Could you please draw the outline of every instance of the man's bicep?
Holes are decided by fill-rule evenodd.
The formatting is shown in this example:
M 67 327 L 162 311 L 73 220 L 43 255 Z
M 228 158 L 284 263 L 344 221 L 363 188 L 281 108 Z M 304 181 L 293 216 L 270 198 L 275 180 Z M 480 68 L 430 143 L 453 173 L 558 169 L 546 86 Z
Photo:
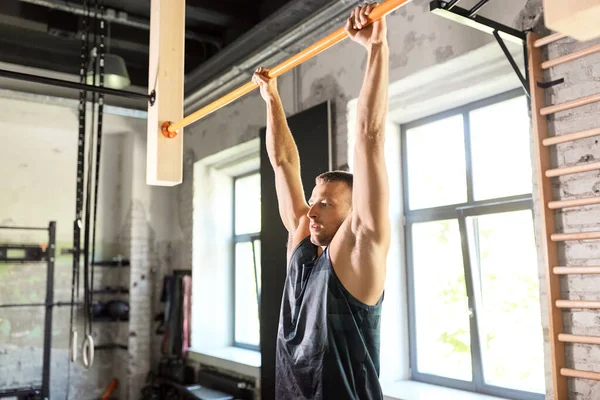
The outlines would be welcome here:
M 370 231 L 377 236 L 385 237 L 389 230 L 389 187 L 388 176 L 383 153 L 383 145 L 379 143 L 374 144 L 366 141 L 363 143 L 357 143 L 355 155 L 355 166 L 353 190 L 353 230 L 360 229 Z

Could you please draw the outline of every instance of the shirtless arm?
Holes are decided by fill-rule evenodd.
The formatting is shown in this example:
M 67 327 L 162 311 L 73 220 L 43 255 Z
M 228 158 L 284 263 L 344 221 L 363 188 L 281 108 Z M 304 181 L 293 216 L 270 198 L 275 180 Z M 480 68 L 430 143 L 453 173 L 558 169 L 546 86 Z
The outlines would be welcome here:
M 280 216 L 290 236 L 288 243 L 288 260 L 291 250 L 309 233 L 307 217 L 308 206 L 304 197 L 300 171 L 300 163 L 298 150 L 287 122 L 281 99 L 278 92 L 276 79 L 267 78 L 267 70 L 259 67 L 252 78 L 260 87 L 261 95 L 266 102 L 267 112 L 266 146 L 269 159 L 275 174 L 275 183 Z

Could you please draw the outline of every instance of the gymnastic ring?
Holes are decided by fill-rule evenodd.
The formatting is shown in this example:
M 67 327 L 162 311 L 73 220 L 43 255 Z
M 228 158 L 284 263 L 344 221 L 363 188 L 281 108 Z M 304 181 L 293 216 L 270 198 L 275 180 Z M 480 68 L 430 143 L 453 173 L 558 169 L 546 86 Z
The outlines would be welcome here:
M 174 138 L 177 136 L 178 132 L 176 131 L 169 131 L 168 129 L 173 123 L 169 121 L 165 121 L 161 126 L 161 131 L 164 137 L 165 136 L 167 138 Z
M 71 362 L 76 362 L 77 360 L 77 331 L 73 330 L 71 332 L 71 339 L 70 337 L 71 345 Z
M 82 361 L 84 366 L 88 369 L 92 367 L 94 360 L 94 341 L 92 335 L 86 335 L 85 339 L 82 346 Z

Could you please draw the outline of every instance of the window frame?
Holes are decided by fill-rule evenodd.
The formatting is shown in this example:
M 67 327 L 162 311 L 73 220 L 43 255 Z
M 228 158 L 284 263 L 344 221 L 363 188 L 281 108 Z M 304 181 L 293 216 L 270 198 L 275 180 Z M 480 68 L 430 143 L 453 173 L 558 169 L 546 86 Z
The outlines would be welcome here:
M 471 150 L 470 112 L 485 107 L 524 96 L 521 88 L 471 103 L 408 123 L 400 125 L 401 137 L 402 178 L 403 182 L 402 188 L 405 214 L 405 232 L 409 343 L 411 380 L 484 394 L 522 400 L 543 400 L 546 395 L 485 384 L 482 354 L 480 343 L 475 292 L 475 285 L 470 259 L 467 226 L 467 217 L 515 211 L 530 210 L 533 217 L 533 200 L 532 193 L 514 196 L 475 201 L 473 187 L 473 170 Z M 412 228 L 415 223 L 426 222 L 453 219 L 458 221 L 461 238 L 461 247 L 466 288 L 470 313 L 472 381 L 465 381 L 419 372 L 417 358 L 416 308 L 412 235 Z M 408 151 L 406 144 L 406 134 L 409 129 L 461 114 L 463 115 L 467 194 L 467 202 L 430 208 L 411 210 L 409 203 L 409 178 L 407 161 Z
M 240 235 L 236 234 L 236 181 L 252 175 L 260 175 L 260 170 L 253 170 L 242 174 L 236 175 L 232 177 L 232 217 L 232 243 L 231 252 L 232 256 L 231 260 L 232 270 L 231 269 L 232 309 L 232 339 L 231 341 L 234 347 L 260 352 L 260 345 L 255 345 L 236 341 L 236 317 L 237 313 L 236 300 L 236 271 L 237 267 L 236 258 L 236 244 L 248 242 L 251 243 L 256 240 L 261 240 L 261 232 L 255 232 L 242 234 Z M 260 292 L 257 301 L 259 319 L 259 327 L 260 325 Z

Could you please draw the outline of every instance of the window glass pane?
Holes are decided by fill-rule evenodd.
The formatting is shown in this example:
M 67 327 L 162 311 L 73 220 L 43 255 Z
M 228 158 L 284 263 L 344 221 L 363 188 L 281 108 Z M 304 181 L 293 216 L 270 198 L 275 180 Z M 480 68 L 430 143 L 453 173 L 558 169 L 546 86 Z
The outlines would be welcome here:
M 417 354 L 417 368 L 419 372 L 468 381 L 472 380 L 470 325 L 459 227 L 456 219 L 414 224 L 412 228 L 414 282 Z
M 545 393 L 543 341 L 539 296 L 539 282 L 532 212 L 528 210 L 515 212 L 496 214 L 467 218 L 471 262 L 476 285 L 479 329 L 485 382 L 492 385 L 531 392 Z
M 257 293 L 257 289 L 253 259 L 252 242 L 236 243 L 235 250 L 235 342 L 258 346 L 260 342 L 259 333 L 259 311 Z M 260 258 L 259 256 L 256 263 L 257 272 L 260 281 Z M 260 249 L 260 240 L 255 241 L 255 250 Z
M 261 231 L 261 199 L 260 174 L 257 173 L 243 178 L 237 178 L 235 181 L 235 234 L 238 235 Z
M 463 115 L 458 115 L 407 130 L 406 135 L 408 175 L 408 185 L 409 205 L 410 209 L 421 209 L 453 204 L 463 203 L 467 201 L 466 167 L 465 159 Z
M 525 97 L 520 97 L 472 111 L 470 115 L 471 142 L 474 200 L 482 200 L 531 193 L 532 189 L 532 178 L 530 144 L 530 121 Z

